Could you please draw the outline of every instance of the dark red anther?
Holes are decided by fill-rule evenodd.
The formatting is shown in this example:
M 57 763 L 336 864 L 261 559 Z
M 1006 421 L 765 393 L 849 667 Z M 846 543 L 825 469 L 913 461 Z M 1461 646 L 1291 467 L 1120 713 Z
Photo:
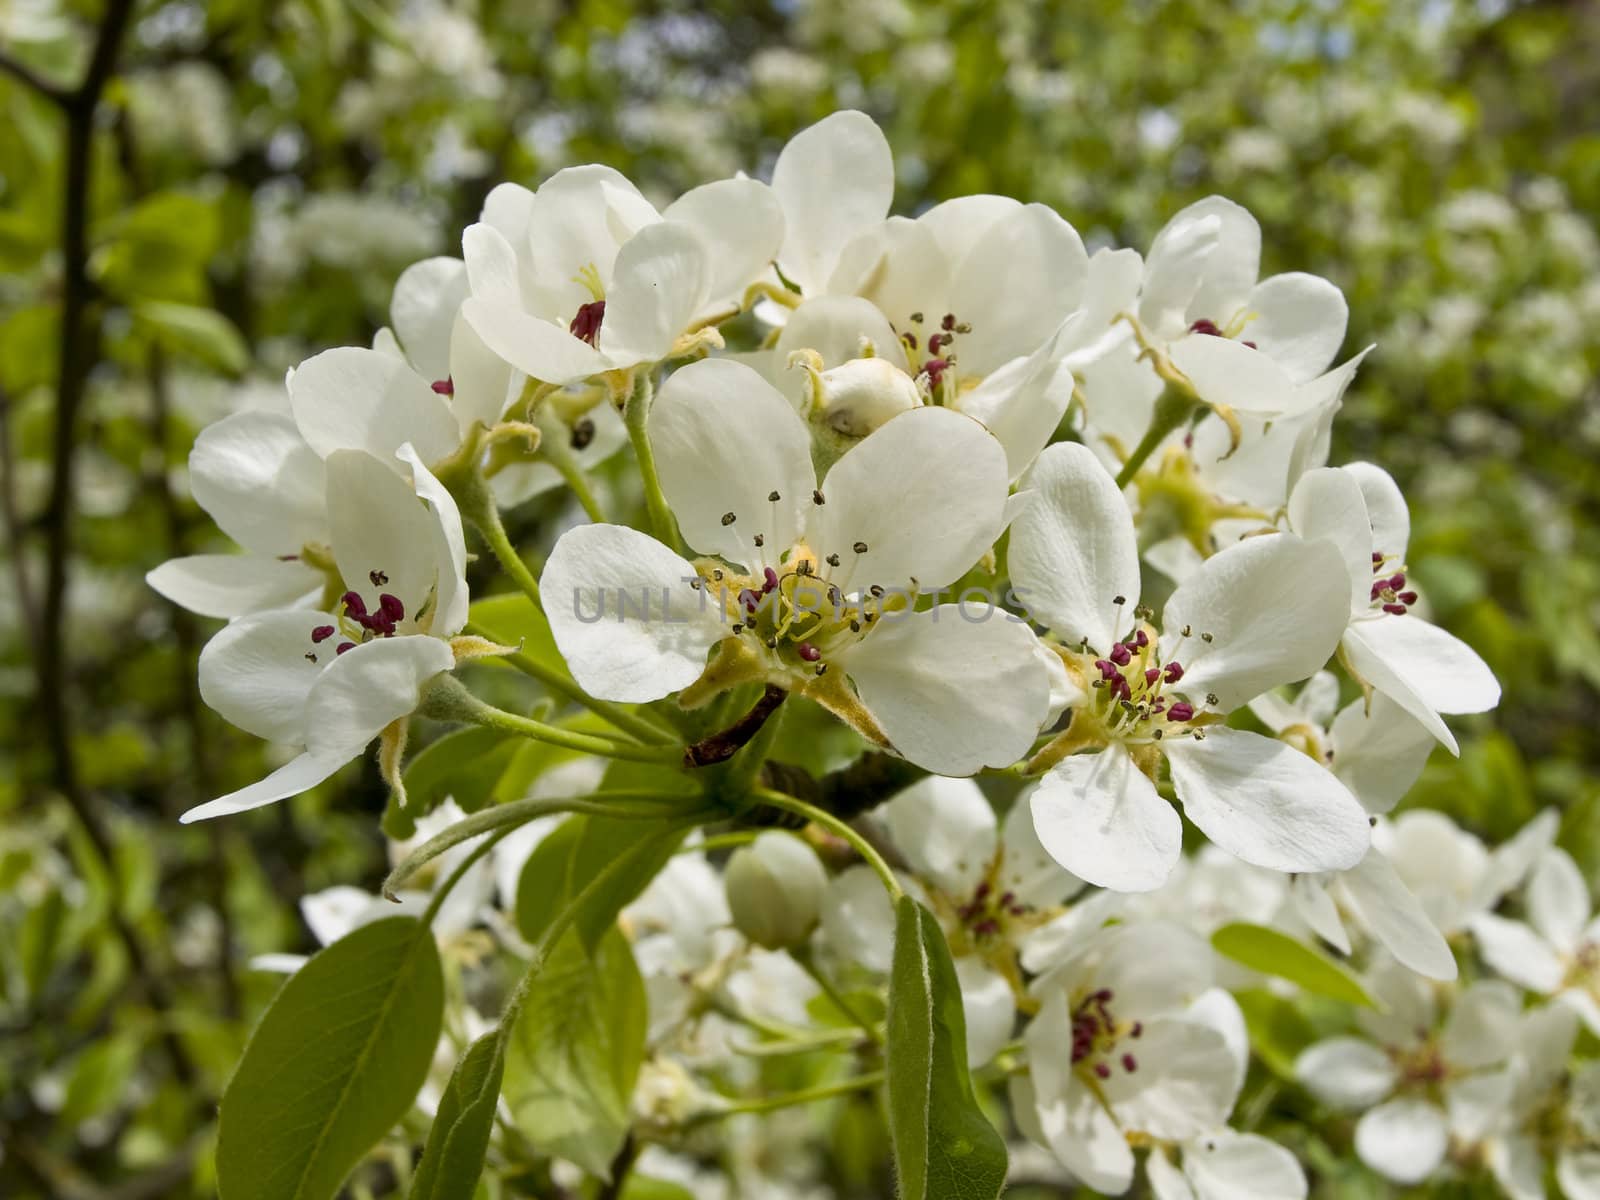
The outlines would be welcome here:
M 1380 552 L 1374 551 L 1371 556 L 1372 563 L 1376 566 L 1381 565 L 1384 560 L 1384 555 Z
M 336 631 L 334 626 L 330 625 L 323 625 L 313 629 L 311 633 L 311 639 L 313 643 L 320 643 L 329 637 L 333 636 Z
M 404 606 L 400 599 L 392 594 L 384 593 L 379 596 L 379 603 L 382 613 L 392 622 L 396 622 L 404 618 L 405 612 Z
M 1164 676 L 1166 681 L 1170 683 L 1175 683 L 1183 678 L 1184 671 L 1179 662 L 1174 661 L 1167 664 L 1164 669 Z
M 1094 665 L 1099 669 L 1104 680 L 1109 680 L 1118 676 L 1119 673 L 1115 665 L 1106 659 L 1096 659 Z
M 1127 666 L 1131 660 L 1131 652 L 1127 646 L 1119 642 L 1113 645 L 1109 653 L 1110 660 L 1119 666 Z
M 1134 645 L 1138 648 L 1142 649 L 1148 646 L 1149 640 L 1147 633 L 1141 629 L 1136 632 L 1134 638 Z
M 356 591 L 348 591 L 341 598 L 341 602 L 349 615 L 358 621 L 363 620 L 367 615 L 365 603 L 361 596 Z
M 762 590 L 764 594 L 768 593 L 777 589 L 779 585 L 779 578 L 773 567 L 765 567 L 763 574 L 764 582 Z
M 1418 593 L 1414 591 L 1406 591 L 1399 594 L 1397 598 L 1400 602 L 1408 606 L 1416 603 L 1419 598 Z
M 946 313 L 941 320 L 941 329 L 948 333 L 955 330 L 957 323 L 956 317 L 951 313 Z
M 931 387 L 938 388 L 941 384 L 943 375 L 950 365 L 947 359 L 935 358 L 927 361 L 924 365 L 924 372 L 928 375 Z
M 569 327 L 569 333 L 593 346 L 596 345 L 605 314 L 606 303 L 603 299 L 583 304 L 578 310 Z
M 974 897 L 980 901 L 987 898 L 992 889 L 991 883 L 987 880 L 982 880 L 977 886 L 974 891 Z
M 1135 1021 L 1130 1031 L 1130 1036 L 1136 1039 L 1142 1036 L 1143 1029 L 1142 1022 Z
M 918 349 L 918 340 L 915 334 L 911 332 L 907 332 L 901 335 L 902 341 L 906 344 L 908 348 L 914 351 Z
M 1152 667 L 1147 669 L 1144 673 L 1147 684 L 1154 685 L 1160 677 L 1161 673 L 1160 668 Z
M 1217 337 L 1224 336 L 1222 330 L 1212 320 L 1202 318 L 1192 322 L 1188 332 Z
M 1399 590 L 1405 587 L 1406 581 L 1406 576 L 1402 573 L 1398 573 L 1388 578 L 1387 583 L 1388 587 L 1393 590 Z
M 1131 1073 L 1137 1071 L 1137 1061 L 1133 1054 L 1124 1054 L 1121 1058 L 1121 1064 L 1126 1072 Z
M 430 386 L 432 391 L 443 396 L 453 396 L 454 392 L 453 377 L 448 377 L 444 379 L 433 381 Z
M 741 605 L 751 614 L 756 612 L 760 602 L 760 596 L 750 588 L 745 588 L 740 591 L 738 599 Z
M 336 654 L 341 655 L 350 650 L 355 648 L 355 643 L 346 641 L 339 644 L 336 648 Z
M 1382 605 L 1382 611 L 1395 615 L 1404 615 L 1408 612 L 1406 605 L 1398 603 L 1386 603 Z
M 1101 1079 L 1108 1079 L 1112 1073 L 1109 1067 L 1104 1062 L 1095 1064 L 1094 1071 L 1097 1077 Z
M 1241 344 L 1253 350 L 1258 349 L 1257 345 L 1254 341 L 1245 340 Z
M 816 663 L 821 657 L 821 651 L 809 642 L 803 642 L 798 647 L 798 654 L 804 661 Z
M 1175 722 L 1186 722 L 1192 719 L 1194 715 L 1194 709 L 1192 705 L 1186 702 L 1180 701 L 1172 704 L 1166 715 L 1167 720 Z
M 942 346 L 946 344 L 950 339 L 944 335 L 936 333 L 932 335 L 928 338 L 928 352 L 930 356 L 937 357 L 939 354 Z
M 1131 700 L 1131 688 L 1126 678 L 1119 673 L 1110 684 L 1110 689 L 1115 696 L 1123 700 Z

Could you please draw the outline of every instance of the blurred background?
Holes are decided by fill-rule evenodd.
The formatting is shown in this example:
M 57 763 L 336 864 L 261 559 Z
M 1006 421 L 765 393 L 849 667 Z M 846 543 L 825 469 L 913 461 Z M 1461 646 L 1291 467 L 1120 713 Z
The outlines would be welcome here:
M 1412 565 L 1440 622 L 1481 650 L 1506 687 L 1498 712 L 1464 722 L 1460 760 L 1439 752 L 1405 804 L 1441 808 L 1486 839 L 1501 840 L 1543 805 L 1563 811 L 1562 841 L 1593 879 L 1600 866 L 1600 260 L 1600 5 L 1429 1 L 1068 4 L 1043 0 L 726 0 L 720 3 L 322 0 L 100 3 L 0 0 L 0 513 L 4 519 L 0 627 L 0 1195 L 115 1198 L 204 1195 L 211 1106 L 276 978 L 246 969 L 252 954 L 312 948 L 296 899 L 337 882 L 373 887 L 385 869 L 381 786 L 369 762 L 303 799 L 205 826 L 178 827 L 179 811 L 261 774 L 261 745 L 211 715 L 195 693 L 194 657 L 213 627 L 166 604 L 141 579 L 159 561 L 222 544 L 187 496 L 184 461 L 198 428 L 281 384 L 285 368 L 332 343 L 365 343 L 385 320 L 394 277 L 418 257 L 453 252 L 490 186 L 593 160 L 621 168 L 656 200 L 741 168 L 762 175 L 787 136 L 838 107 L 862 107 L 882 123 L 897 153 L 899 212 L 975 190 L 1053 204 L 1094 247 L 1110 242 L 1141 248 L 1177 208 L 1216 191 L 1249 206 L 1264 227 L 1264 272 L 1307 269 L 1341 285 L 1352 309 L 1344 356 L 1376 341 L 1336 427 L 1334 462 L 1370 457 L 1391 469 L 1413 503 Z M 844 1134 L 816 1169 L 844 1195 L 869 1195 L 882 1148 Z M 1316 1187 L 1330 1196 L 1339 1170 L 1325 1162 Z

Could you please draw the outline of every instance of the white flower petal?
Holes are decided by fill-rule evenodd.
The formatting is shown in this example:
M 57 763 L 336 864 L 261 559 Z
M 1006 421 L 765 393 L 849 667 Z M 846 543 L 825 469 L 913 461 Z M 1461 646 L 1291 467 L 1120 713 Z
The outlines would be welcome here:
M 1588 886 L 1575 862 L 1567 852 L 1557 847 L 1546 851 L 1540 858 L 1528 883 L 1526 902 L 1530 923 L 1554 947 L 1568 951 L 1577 946 L 1590 919 L 1592 908 Z
M 396 456 L 411 467 L 415 494 L 427 503 L 432 518 L 431 531 L 436 569 L 434 609 L 430 631 L 435 636 L 453 636 L 465 625 L 468 617 L 469 597 L 465 575 L 467 555 L 461 517 L 453 496 L 427 468 L 412 446 L 404 445 L 399 450 Z
M 1246 305 L 1254 315 L 1242 335 L 1283 367 L 1291 379 L 1298 383 L 1310 381 L 1328 368 L 1343 341 L 1348 317 L 1348 307 L 1340 289 L 1319 276 L 1295 272 L 1272 276 L 1256 284 Z
M 1200 286 L 1206 265 L 1217 250 L 1222 238 L 1223 216 L 1204 204 L 1190 206 L 1174 216 L 1156 236 L 1144 261 L 1139 301 L 1139 316 L 1142 324 L 1161 337 L 1171 339 L 1184 333 L 1191 322 L 1187 315 Z M 1254 274 L 1243 284 L 1246 289 L 1254 282 Z
M 525 250 L 535 301 L 534 312 L 551 318 L 567 318 L 593 297 L 579 274 L 592 267 L 603 289 L 610 292 L 621 247 L 642 228 L 659 221 L 659 214 L 630 181 L 614 169 L 598 164 L 586 164 L 562 169 L 545 181 L 534 195 L 528 217 Z M 514 241 L 521 254 L 525 246 Z
M 1501 980 L 1478 980 L 1462 991 L 1457 997 L 1446 1022 L 1439 1044 L 1444 1059 L 1454 1067 L 1472 1070 L 1486 1067 L 1504 1060 L 1517 1048 L 1516 1025 L 1522 1010 L 1522 994 L 1515 988 Z
M 402 602 L 406 622 L 414 622 L 435 586 L 440 584 L 440 518 L 435 518 L 390 463 L 398 463 L 398 454 L 382 461 L 363 451 L 341 450 L 328 457 L 328 506 L 332 528 L 332 550 L 340 573 L 348 588 L 362 596 L 367 612 L 377 611 L 382 594 L 391 594 Z
M 894 192 L 893 160 L 888 142 L 871 118 L 860 112 L 842 110 L 800 132 L 786 144 L 775 163 L 772 185 L 785 214 L 785 233 L 779 260 L 786 275 L 797 283 L 808 297 L 822 291 L 846 243 L 856 234 L 886 217 Z
M 1353 476 L 1336 468 L 1318 468 L 1303 475 L 1290 495 L 1287 509 L 1290 528 L 1306 541 L 1327 540 L 1337 549 L 1348 573 L 1351 612 L 1361 614 L 1369 610 L 1373 573 L 1372 553 L 1374 541 L 1361 488 Z
M 1545 1161 L 1535 1139 L 1526 1135 L 1516 1134 L 1492 1140 L 1486 1148 L 1486 1156 L 1489 1167 L 1496 1181 L 1512 1200 L 1548 1200 L 1548 1193 L 1544 1187 Z
M 660 221 L 641 230 L 619 251 L 598 340 L 599 348 L 613 367 L 653 362 L 666 358 L 678 338 L 707 304 L 712 280 L 711 253 L 706 243 L 688 226 Z
M 444 398 L 431 390 L 430 384 L 405 364 L 379 352 L 357 347 L 345 347 L 326 351 L 299 365 L 288 384 L 295 422 L 311 447 L 324 458 L 341 449 L 364 450 L 388 462 L 400 445 L 410 442 L 429 463 L 451 454 L 458 446 L 458 426 Z
M 1420 776 L 1436 742 L 1432 734 L 1391 699 L 1380 693 L 1373 693 L 1370 715 L 1364 702 L 1358 699 L 1341 710 L 1331 726 L 1332 769 L 1373 815 L 1390 812 Z
M 1010 1040 L 1016 1016 L 1015 996 L 1005 978 L 973 957 L 967 956 L 956 959 L 955 966 L 966 1019 L 967 1065 L 974 1070 L 989 1062 Z
M 851 677 L 863 702 L 901 755 L 925 769 L 948 776 L 969 776 L 982 768 L 1008 766 L 1027 754 L 1049 704 L 1049 678 L 1035 651 L 1034 636 L 1025 625 L 986 605 L 971 616 L 959 605 L 946 605 L 914 614 L 892 613 L 879 618 L 865 638 L 836 655 L 836 661 Z
M 319 643 L 312 640 L 313 631 L 334 624 L 329 615 L 313 610 L 280 610 L 241 617 L 215 634 L 200 654 L 198 666 L 199 689 L 204 702 L 231 723 L 266 740 L 302 745 L 306 702 L 314 684 L 335 656 L 339 635 L 327 636 Z
M 184 824 L 249 810 L 300 794 L 325 780 L 348 761 L 348 756 L 328 758 L 306 753 L 298 756 L 260 781 L 186 811 L 178 819 Z
M 1117 1045 L 1119 1061 L 1111 1064 L 1111 1075 L 1101 1083 L 1101 1091 L 1118 1121 L 1125 1129 L 1143 1132 L 1162 1139 L 1190 1138 L 1214 1129 L 1225 1121 L 1234 1099 L 1232 1055 L 1222 1034 L 1209 1026 L 1184 1020 L 1156 1018 L 1145 1022 L 1141 1038 Z M 1135 1069 L 1129 1071 L 1119 1057 L 1125 1052 L 1134 1054 Z
M 1216 247 L 1206 261 L 1200 286 L 1191 300 L 1186 316 L 1189 322 L 1204 318 L 1224 326 L 1247 301 L 1259 271 L 1261 234 L 1255 219 L 1244 207 L 1215 194 L 1190 205 L 1174 217 L 1169 227 L 1183 220 L 1214 216 L 1219 224 Z
M 303 546 L 328 540 L 325 510 L 325 475 L 321 456 L 308 445 L 289 415 L 247 410 L 224 418 L 200 431 L 189 457 L 190 487 L 195 499 L 233 540 L 254 553 L 273 556 L 298 553 Z
M 1132 626 L 1132 613 L 1140 599 L 1140 575 L 1137 544 L 1132 516 L 1115 483 L 1090 450 L 1073 442 L 1047 447 L 1023 481 L 1022 487 L 1035 495 L 1032 503 L 1012 524 L 1007 561 L 1017 596 L 1032 619 L 1046 626 L 1070 647 L 1086 639 L 1093 650 L 1103 653 Z
M 847 868 L 831 879 L 823 897 L 820 914 L 821 933 L 834 952 L 873 971 L 886 972 L 891 965 L 895 922 L 894 911 L 881 882 L 872 868 L 863 863 Z
M 1152 1147 L 1146 1160 L 1146 1174 L 1154 1200 L 1196 1200 L 1196 1196 L 1183 1172 L 1169 1160 L 1165 1146 L 1156 1145 Z
M 1373 534 L 1373 549 L 1391 558 L 1398 564 L 1404 562 L 1408 547 L 1410 530 L 1409 512 L 1404 497 L 1390 475 L 1381 468 L 1369 463 L 1357 462 L 1339 468 L 1355 478 L 1363 493 Z
M 1065 994 L 1058 990 L 1048 995 L 1025 1035 L 1033 1085 L 1037 1123 L 1046 1144 L 1068 1170 L 1089 1188 L 1115 1195 L 1127 1190 L 1132 1178 L 1134 1159 L 1126 1138 L 1097 1096 L 1079 1079 L 1065 1050 L 1072 1042 L 1071 1020 Z
M 879 810 L 893 843 L 913 872 L 939 888 L 949 898 L 964 901 L 983 877 L 997 850 L 997 824 L 993 809 L 976 782 L 936 775 L 927 777 L 896 795 Z
M 1163 611 L 1163 661 L 1179 660 L 1185 672 L 1176 689 L 1197 702 L 1209 693 L 1219 698 L 1205 705 L 1225 714 L 1272 687 L 1311 676 L 1326 664 L 1347 625 L 1349 611 L 1345 569 L 1337 552 L 1328 542 L 1306 542 L 1292 534 L 1276 534 L 1246 539 L 1212 556 L 1171 595 Z
M 1448 1133 L 1443 1114 L 1434 1105 L 1418 1100 L 1398 1099 L 1366 1112 L 1357 1124 L 1355 1142 L 1358 1155 L 1366 1165 L 1392 1181 L 1403 1184 L 1414 1184 L 1426 1179 L 1440 1165 L 1447 1147 Z
M 578 683 L 593 697 L 620 702 L 642 702 L 664 697 L 694 681 L 703 671 L 708 650 L 726 634 L 718 607 L 687 583 L 698 574 L 692 565 L 649 536 L 624 526 L 596 524 L 574 528 L 559 538 L 539 582 L 554 638 Z
M 437 257 L 422 260 L 407 267 L 396 281 L 389 314 L 396 334 L 413 368 L 429 382 L 448 378 L 451 366 L 450 345 L 451 332 L 461 303 L 469 293 L 465 262 L 451 257 Z
M 1503 1121 L 1506 1113 L 1513 1103 L 1514 1082 L 1511 1070 L 1501 1070 L 1448 1081 L 1443 1088 L 1448 1124 L 1453 1137 L 1466 1144 L 1475 1144 L 1490 1136 Z
M 784 215 L 781 203 L 769 187 L 749 178 L 729 178 L 693 188 L 662 211 L 663 219 L 691 227 L 709 245 L 717 247 L 708 288 L 711 301 L 739 303 L 747 286 L 765 270 L 777 254 L 784 236 Z
M 330 945 L 363 924 L 387 913 L 391 906 L 382 898 L 360 888 L 348 885 L 337 885 L 302 897 L 299 907 L 306 924 L 320 946 Z
M 1336 1107 L 1351 1110 L 1366 1109 L 1386 1097 L 1398 1081 L 1398 1072 L 1387 1054 L 1371 1042 L 1355 1037 L 1337 1037 L 1316 1043 L 1300 1054 L 1294 1065 L 1295 1077 L 1321 1101 Z
M 794 310 L 779 336 L 776 346 L 776 361 L 795 385 L 794 394 L 799 395 L 803 377 L 798 371 L 790 371 L 787 366 L 789 354 L 802 349 L 814 350 L 821 356 L 825 368 L 835 367 L 863 355 L 863 341 L 870 343 L 876 355 L 903 369 L 906 364 L 902 346 L 888 319 L 876 304 L 860 297 L 824 295 L 807 301 Z
M 1059 361 L 1060 337 L 1051 337 L 1029 356 L 1017 358 L 999 367 L 975 388 L 959 396 L 954 407 L 983 424 L 1000 442 L 1006 453 L 1009 477 L 1015 479 L 1027 470 L 1054 434 L 1071 400 L 1074 382 L 1071 372 Z
M 608 361 L 600 352 L 559 325 L 512 307 L 508 301 L 485 298 L 475 294 L 464 302 L 461 313 L 488 347 L 512 366 L 536 380 L 560 384 L 578 382 L 608 368 Z
M 1553 948 L 1526 924 L 1490 914 L 1480 914 L 1471 921 L 1471 929 L 1484 959 L 1493 970 L 1511 981 L 1536 992 L 1547 994 L 1555 992 L 1560 987 L 1565 974 L 1565 966 Z
M 1494 707 L 1500 699 L 1500 685 L 1483 660 L 1466 644 L 1440 628 L 1411 615 L 1386 614 L 1379 617 L 1352 622 L 1342 641 L 1352 669 L 1379 691 L 1393 699 L 1455 753 L 1455 741 L 1437 714 L 1483 712 Z
M 1024 904 L 1036 907 L 1050 907 L 1062 904 L 1083 889 L 1084 882 L 1061 867 L 1046 851 L 1035 830 L 1029 795 L 1023 794 L 1014 801 L 1002 824 L 1001 833 L 1002 863 L 997 885 L 1000 892 L 1009 891 Z
M 1381 852 L 1373 847 L 1359 864 L 1339 876 L 1351 909 L 1372 934 L 1396 959 L 1418 973 L 1437 980 L 1451 980 L 1457 977 L 1457 965 L 1448 945 L 1418 900 L 1410 891 Z
M 1174 344 L 1169 353 L 1172 362 L 1190 381 L 1200 399 L 1209 404 L 1229 407 L 1240 413 L 1271 419 L 1299 416 L 1307 410 L 1306 397 L 1279 364 L 1262 352 L 1226 338 L 1202 334 L 1193 334 Z
M 491 350 L 459 311 L 452 325 L 449 348 L 449 374 L 453 389 L 450 404 L 463 437 L 476 423 L 488 427 L 496 424 L 520 389 L 513 390 L 513 370 L 507 362 Z
M 1009 479 L 1003 449 L 979 423 L 949 409 L 928 407 L 898 415 L 850 449 L 829 471 L 820 488 L 826 501 L 809 516 L 808 541 L 819 558 L 838 553 L 842 563 L 824 576 L 849 595 L 875 584 L 908 590 L 914 578 L 918 590 L 941 588 L 962 576 L 989 550 L 1002 531 Z M 854 550 L 858 543 L 869 547 L 864 554 Z
M 355 756 L 390 723 L 415 711 L 425 686 L 434 676 L 454 668 L 454 656 L 447 641 L 423 635 L 375 639 L 338 656 L 314 683 L 304 711 L 305 743 L 310 753 L 328 758 Z
M 463 266 L 468 278 L 470 295 L 483 303 L 515 310 L 521 310 L 527 303 L 517 251 L 505 233 L 490 223 L 478 223 L 467 227 L 463 233 Z
M 1182 827 L 1177 813 L 1120 747 L 1111 747 L 1099 752 L 1070 756 L 1045 775 L 1030 798 L 1034 825 L 1041 844 L 1061 866 L 1091 883 L 1118 891 L 1150 891 L 1166 881 L 1180 854 Z
M 1307 1194 L 1307 1183 L 1303 1169 L 1290 1151 L 1265 1137 L 1222 1130 L 1190 1142 L 1184 1149 L 1183 1169 L 1195 1190 L 1197 1200 L 1302 1200 Z
M 749 569 L 773 564 L 798 540 L 815 486 L 808 431 L 787 401 L 753 369 L 736 362 L 710 359 L 685 366 L 670 376 L 654 400 L 647 424 L 664 493 L 690 546 L 698 552 L 717 555 Z M 762 549 L 754 545 L 757 534 L 765 539 Z M 736 519 L 724 524 L 728 512 Z
M 1043 204 L 1027 204 L 993 222 L 958 265 L 947 300 L 957 320 L 972 325 L 972 332 L 958 334 L 954 346 L 962 376 L 985 376 L 1015 358 L 1030 355 L 1053 335 L 1080 303 L 1087 275 L 1088 257 L 1076 230 L 1052 210 Z
M 1244 731 L 1218 727 L 1206 730 L 1205 739 L 1175 738 L 1163 742 L 1174 786 L 1188 817 L 1215 843 L 1248 863 L 1280 871 L 1338 870 L 1354 866 L 1365 854 L 1371 835 L 1366 815 L 1356 800 L 1330 772 L 1298 750 L 1282 742 Z
M 146 574 L 146 582 L 162 596 L 188 610 L 203 616 L 229 618 L 265 610 L 295 607 L 316 601 L 321 592 L 324 575 L 300 562 L 253 555 L 203 554 L 168 560 Z
M 1351 951 L 1350 940 L 1335 902 L 1326 885 L 1332 881 L 1332 876 L 1316 873 L 1295 875 L 1291 878 L 1289 898 L 1295 912 L 1315 934 L 1325 940 L 1341 953 L 1348 955 Z

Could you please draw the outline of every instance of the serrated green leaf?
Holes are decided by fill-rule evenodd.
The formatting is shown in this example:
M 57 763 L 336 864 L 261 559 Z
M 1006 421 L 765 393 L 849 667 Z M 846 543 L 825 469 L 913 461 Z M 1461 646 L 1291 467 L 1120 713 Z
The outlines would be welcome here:
M 968 1068 L 964 1013 L 958 981 L 945 938 L 935 918 L 913 898 L 902 895 L 896 904 L 896 926 L 888 1009 L 888 1109 L 899 1193 L 905 1200 L 994 1200 L 1004 1186 L 1008 1162 L 1004 1140 L 979 1109 Z
M 1221 954 L 1252 969 L 1290 981 L 1309 992 L 1363 1007 L 1378 1007 L 1361 982 L 1352 972 L 1331 958 L 1287 935 L 1268 927 L 1241 922 L 1226 925 L 1214 932 L 1211 939 L 1213 947 Z
M 476 1040 L 460 1058 L 443 1093 L 410 1193 L 410 1200 L 470 1200 L 475 1193 L 494 1122 L 504 1071 L 504 1045 L 498 1030 Z
M 505 1091 L 518 1125 L 540 1150 L 575 1162 L 594 1175 L 604 1178 L 631 1125 L 630 1100 L 644 1054 L 647 1026 L 647 1006 L 643 982 L 626 939 L 612 926 L 590 949 L 576 929 L 569 930 L 534 981 L 511 1042 Z
M 592 948 L 614 923 L 618 913 L 642 891 L 681 844 L 684 831 L 663 837 L 659 827 L 645 821 L 626 821 L 577 814 L 568 818 L 537 846 L 525 864 L 518 882 L 516 917 L 519 930 L 528 941 L 536 942 L 557 914 L 609 865 L 624 856 L 632 857 L 629 866 L 614 873 L 600 892 L 592 895 L 574 924 L 584 944 Z
M 354 1165 L 410 1108 L 431 1064 L 442 1022 L 443 979 L 432 932 L 414 918 L 400 916 L 373 921 L 323 949 L 286 982 L 256 1028 L 221 1102 L 216 1160 L 220 1200 L 331 1200 Z
M 465 812 L 476 812 L 487 804 L 497 783 L 523 742 L 500 730 L 478 727 L 467 727 L 449 732 L 423 748 L 406 767 L 403 776 L 408 799 L 407 810 L 417 817 L 429 812 L 448 796 Z

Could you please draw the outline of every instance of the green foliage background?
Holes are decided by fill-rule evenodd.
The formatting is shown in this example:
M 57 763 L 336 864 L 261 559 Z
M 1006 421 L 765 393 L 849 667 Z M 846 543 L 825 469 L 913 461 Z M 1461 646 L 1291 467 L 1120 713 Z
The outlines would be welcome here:
M 0 155 L 0 391 L 6 540 L 0 626 L 0 1195 L 207 1196 L 214 1101 L 275 978 L 245 970 L 251 954 L 310 946 L 294 901 L 332 883 L 374 884 L 383 869 L 382 792 L 371 764 L 350 769 L 312 797 L 202 827 L 179 828 L 176 813 L 260 774 L 260 746 L 211 715 L 194 692 L 194 656 L 209 631 L 144 588 L 146 569 L 217 540 L 186 494 L 183 463 L 196 430 L 235 406 L 238 387 L 278 388 L 285 368 L 324 346 L 369 339 L 404 264 L 446 252 L 496 180 L 532 183 L 570 162 L 605 161 L 664 198 L 715 175 L 767 169 L 784 138 L 837 107 L 863 107 L 883 124 L 897 152 L 901 212 L 965 191 L 990 190 L 1054 204 L 1091 242 L 1143 246 L 1173 211 L 1214 191 L 1246 204 L 1263 223 L 1266 271 L 1306 269 L 1338 282 L 1352 306 L 1346 354 L 1377 341 L 1337 425 L 1335 461 L 1368 456 L 1390 468 L 1413 501 L 1412 563 L 1442 623 L 1480 649 L 1506 686 L 1498 713 L 1466 722 L 1460 760 L 1438 753 L 1407 803 L 1441 808 L 1493 841 L 1548 804 L 1563 810 L 1563 840 L 1592 879 L 1600 872 L 1600 238 L 1600 8 L 1554 2 L 1247 3 L 831 0 L 696 4 L 563 0 L 399 4 L 314 0 L 139 3 L 106 84 L 89 146 L 87 343 L 71 360 L 88 381 L 69 444 L 77 472 L 68 512 L 52 504 L 64 267 L 65 107 L 43 90 L 74 88 L 86 72 L 103 12 L 97 3 L 1 0 Z M 835 1180 L 844 1195 L 870 1195 L 882 1162 L 841 1123 Z M 1305 1146 L 1320 1195 L 1385 1195 L 1319 1148 Z M 60 636 L 47 620 L 50 555 L 65 547 Z M 536 538 L 543 509 L 534 504 L 517 533 Z M 64 670 L 41 667 L 59 642 Z

